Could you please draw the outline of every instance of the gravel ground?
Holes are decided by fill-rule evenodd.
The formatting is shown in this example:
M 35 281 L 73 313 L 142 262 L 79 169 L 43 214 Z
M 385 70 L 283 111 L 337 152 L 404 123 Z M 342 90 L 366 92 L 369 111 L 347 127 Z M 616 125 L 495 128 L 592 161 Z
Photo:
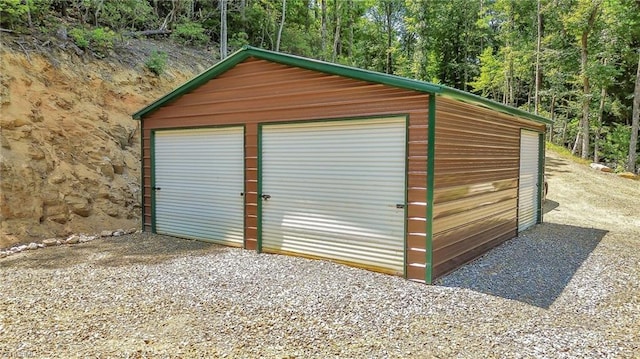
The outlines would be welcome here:
M 0 357 L 170 357 L 359 358 L 364 357 L 507 358 L 640 358 L 640 217 L 638 213 L 639 183 L 581 167 L 551 154 L 548 163 L 550 189 L 543 223 L 429 286 L 324 261 L 265 254 L 156 235 L 137 234 L 19 253 L 0 260 Z

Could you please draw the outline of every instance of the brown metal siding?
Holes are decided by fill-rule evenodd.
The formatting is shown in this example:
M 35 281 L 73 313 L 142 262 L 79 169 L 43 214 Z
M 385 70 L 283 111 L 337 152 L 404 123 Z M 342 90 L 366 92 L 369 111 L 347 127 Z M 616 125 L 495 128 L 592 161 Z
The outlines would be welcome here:
M 436 107 L 436 138 L 433 231 L 433 279 L 474 258 L 504 241 L 517 235 L 517 202 L 519 159 L 519 136 L 521 127 L 543 131 L 545 126 L 476 106 L 438 97 Z
M 407 174 L 408 215 L 407 220 L 407 275 L 409 279 L 424 280 L 426 255 L 426 157 L 428 94 L 420 93 L 287 66 L 262 60 L 249 59 L 180 98 L 174 102 L 157 110 L 143 120 L 144 164 L 145 178 L 151 175 L 150 144 L 150 129 L 239 124 L 245 124 L 245 248 L 253 249 L 257 248 L 258 154 L 258 123 L 361 117 L 387 115 L 409 115 Z M 144 182 L 145 230 L 151 230 L 150 178 Z

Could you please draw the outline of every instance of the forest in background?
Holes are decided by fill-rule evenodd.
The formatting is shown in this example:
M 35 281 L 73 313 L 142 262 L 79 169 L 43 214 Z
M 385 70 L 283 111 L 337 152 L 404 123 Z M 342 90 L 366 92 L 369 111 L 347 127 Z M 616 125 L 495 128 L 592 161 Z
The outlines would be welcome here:
M 583 158 L 608 164 L 618 171 L 636 171 L 638 164 L 638 118 L 640 114 L 640 0 L 163 0 L 0 0 L 0 33 L 32 34 L 36 32 L 71 39 L 79 49 L 86 50 L 98 57 L 108 56 L 130 37 L 141 36 L 163 37 L 182 44 L 203 48 L 215 48 L 221 59 L 244 44 L 446 85 L 476 94 L 547 117 L 554 123 L 547 140 L 565 147 Z M 145 65 L 159 76 L 166 65 L 166 54 L 159 51 L 152 54 Z

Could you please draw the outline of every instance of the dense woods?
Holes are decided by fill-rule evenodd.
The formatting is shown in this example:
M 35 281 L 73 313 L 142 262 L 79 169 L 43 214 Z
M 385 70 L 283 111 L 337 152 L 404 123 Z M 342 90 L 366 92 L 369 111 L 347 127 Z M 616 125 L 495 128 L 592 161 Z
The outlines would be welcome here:
M 27 33 L 64 34 L 80 48 L 89 48 L 105 56 L 132 36 L 160 36 L 188 45 L 218 49 L 221 58 L 245 44 L 442 84 L 488 97 L 496 101 L 537 113 L 554 121 L 548 140 L 565 147 L 581 157 L 612 165 L 618 170 L 636 171 L 638 164 L 638 118 L 640 114 L 640 1 L 634 0 L 232 0 L 0 0 L 0 24 L 3 33 Z M 162 54 L 155 53 L 147 65 L 156 73 L 162 73 Z

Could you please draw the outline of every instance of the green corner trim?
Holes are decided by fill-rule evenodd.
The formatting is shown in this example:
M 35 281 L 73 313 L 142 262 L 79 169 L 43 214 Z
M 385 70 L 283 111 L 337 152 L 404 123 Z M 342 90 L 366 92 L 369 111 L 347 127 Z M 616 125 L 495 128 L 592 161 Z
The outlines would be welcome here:
M 155 168 L 155 131 L 151 130 L 150 141 L 150 151 L 151 173 L 151 232 L 156 234 L 156 191 L 152 189 L 155 187 L 155 181 L 156 177 Z
M 245 45 L 243 48 L 208 69 L 202 73 L 146 107 L 132 115 L 133 119 L 139 120 L 156 110 L 232 68 L 239 63 L 251 57 L 315 71 L 401 88 L 421 92 L 436 94 L 485 107 L 504 113 L 528 119 L 537 122 L 547 124 L 552 123 L 548 119 L 469 93 L 442 85 L 356 68 L 272 51 L 265 50 Z
M 428 135 L 427 158 L 427 176 L 426 221 L 426 251 L 425 274 L 425 282 L 428 284 L 432 284 L 433 260 L 432 246 L 433 242 L 433 215 L 434 193 L 435 144 L 436 114 L 436 97 L 432 95 L 429 96 L 428 123 Z
M 544 195 L 544 182 L 545 160 L 545 133 L 540 133 L 539 136 L 538 173 L 538 191 L 537 216 L 537 223 L 543 223 L 543 203 L 542 199 Z
M 140 178 L 141 208 L 141 229 L 144 233 L 145 229 L 145 188 L 144 184 L 145 182 L 144 159 L 144 135 L 143 124 L 144 123 L 140 122 L 138 127 L 140 132 Z
M 408 198 L 409 178 L 408 174 L 409 164 L 409 136 L 410 116 L 405 114 L 405 150 L 404 157 L 405 161 L 404 176 L 405 176 L 404 183 L 404 215 L 403 219 L 404 227 L 403 237 L 404 241 L 403 270 L 403 278 L 407 278 L 408 273 L 407 268 L 408 231 Z

